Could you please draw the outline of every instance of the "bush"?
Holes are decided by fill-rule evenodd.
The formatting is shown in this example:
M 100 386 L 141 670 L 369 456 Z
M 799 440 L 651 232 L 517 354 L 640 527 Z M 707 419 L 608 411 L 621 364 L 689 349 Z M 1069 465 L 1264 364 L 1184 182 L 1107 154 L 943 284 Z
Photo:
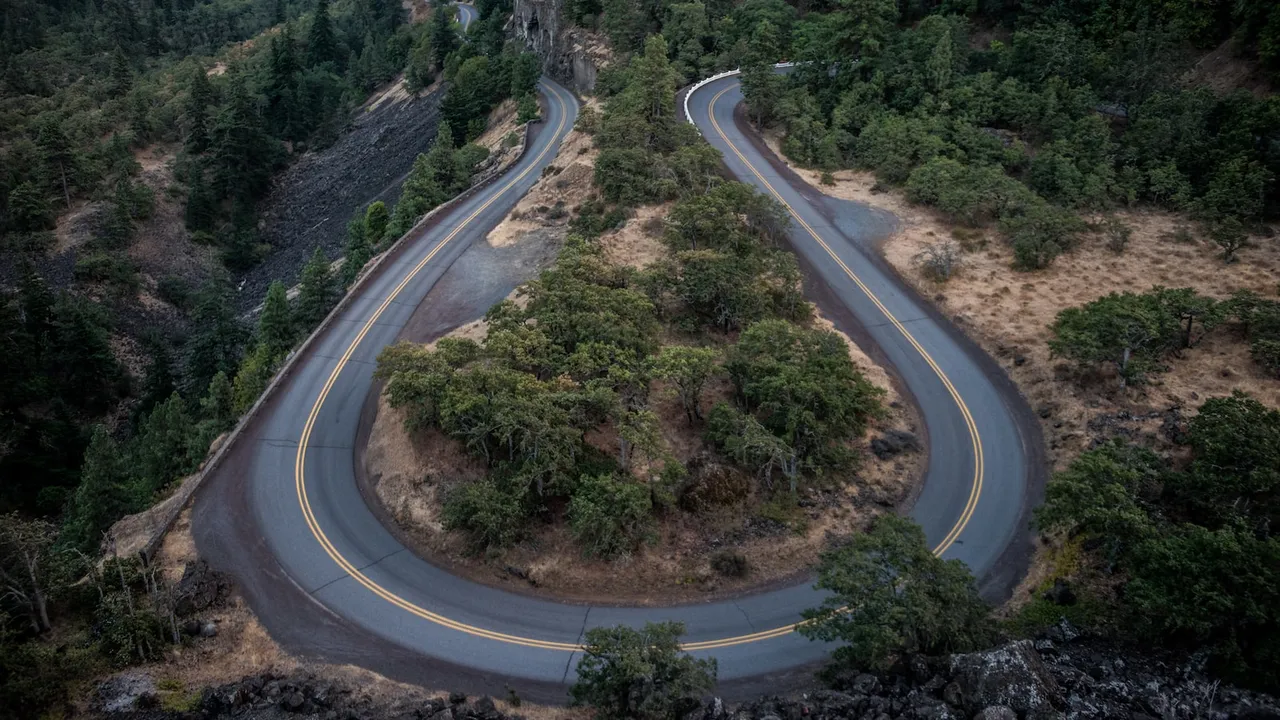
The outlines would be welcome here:
M 717 670 L 715 659 L 696 659 L 680 650 L 679 639 L 684 632 L 682 623 L 647 623 L 640 631 L 623 626 L 594 628 L 586 632 L 583 656 L 576 668 L 577 680 L 570 690 L 572 704 L 593 706 L 598 720 L 669 720 L 682 717 L 699 706 L 699 696 L 714 687 Z
M 652 502 L 648 489 L 637 482 L 607 474 L 593 477 L 584 477 L 570 499 L 568 517 L 573 536 L 587 555 L 608 559 L 627 556 L 652 536 Z
M 122 253 L 99 251 L 90 253 L 77 259 L 74 270 L 75 277 L 79 280 L 87 282 L 102 282 L 110 285 L 120 293 L 135 293 L 139 287 L 138 269 L 132 260 Z
M 528 513 L 523 491 L 503 487 L 490 477 L 481 480 L 461 485 L 449 493 L 443 506 L 442 519 L 445 529 L 452 531 L 461 531 L 467 534 L 475 550 L 481 551 L 508 547 L 522 538 L 525 531 Z
M 1041 201 L 1027 208 L 1025 213 L 1009 217 L 1001 221 L 1001 226 L 1014 250 L 1014 264 L 1017 269 L 1032 270 L 1045 268 L 1059 255 L 1075 246 L 1077 235 L 1085 229 L 1085 223 L 1072 212 Z
M 742 578 L 747 576 L 750 570 L 747 558 L 741 552 L 734 550 L 722 550 L 712 556 L 711 565 L 715 571 L 727 577 Z
M 945 282 L 951 278 L 960 262 L 960 254 L 959 249 L 955 243 L 949 240 L 944 240 L 940 242 L 928 244 L 925 249 L 914 257 L 914 261 L 920 265 L 922 273 L 928 278 L 936 282 Z

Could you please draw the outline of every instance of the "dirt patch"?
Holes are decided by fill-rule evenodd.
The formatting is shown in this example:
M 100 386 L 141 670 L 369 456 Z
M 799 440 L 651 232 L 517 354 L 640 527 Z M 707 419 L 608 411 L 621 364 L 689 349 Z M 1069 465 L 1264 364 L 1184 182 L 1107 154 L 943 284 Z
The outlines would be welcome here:
M 661 239 L 665 227 L 664 220 L 673 203 L 659 205 L 644 206 L 637 209 L 634 214 L 621 228 L 601 235 L 598 241 L 604 250 L 605 256 L 612 263 L 642 269 L 664 256 L 666 252 L 666 248 Z
M 577 130 L 571 130 L 566 136 L 555 159 L 535 184 L 503 221 L 490 232 L 486 240 L 492 247 L 503 247 L 517 243 L 528 233 L 541 228 L 554 228 L 563 233 L 573 213 L 593 193 L 594 159 L 596 154 L 590 136 Z

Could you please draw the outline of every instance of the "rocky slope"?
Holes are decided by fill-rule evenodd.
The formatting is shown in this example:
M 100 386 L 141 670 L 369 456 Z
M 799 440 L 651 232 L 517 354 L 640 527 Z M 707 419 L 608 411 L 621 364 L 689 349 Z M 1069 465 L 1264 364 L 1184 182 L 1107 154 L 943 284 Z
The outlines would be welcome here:
M 378 199 L 391 206 L 399 195 L 401 182 L 409 172 L 417 155 L 428 150 L 435 137 L 439 103 L 445 92 L 440 87 L 417 95 L 408 94 L 401 81 L 386 90 L 357 112 L 350 126 L 330 148 L 303 156 L 275 180 L 272 191 L 262 204 L 260 225 L 262 241 L 272 248 L 264 260 L 241 276 L 238 303 L 243 311 L 260 303 L 270 282 L 279 279 L 292 286 L 316 246 L 323 247 L 330 258 L 339 256 L 345 241 L 345 227 L 352 214 Z
M 513 0 L 512 31 L 517 39 L 524 42 L 528 48 L 542 58 L 545 72 L 580 93 L 588 93 L 594 90 L 597 72 L 609 63 L 612 55 L 601 35 L 579 27 L 570 26 L 562 15 L 564 0 Z
M 688 709 L 685 720 L 893 720 L 946 720 L 950 719 L 1001 720 L 1099 720 L 1117 718 L 1140 720 L 1258 720 L 1280 718 L 1280 706 L 1274 698 L 1225 686 L 1207 678 L 1197 664 L 1122 654 L 1085 636 L 1064 621 L 1034 641 L 1024 640 L 981 652 L 935 658 L 915 657 L 891 674 L 848 673 L 833 679 L 831 689 L 790 697 L 766 697 L 734 707 L 715 697 Z M 221 718 L 270 719 L 302 716 L 319 718 L 433 720 L 513 720 L 524 717 L 519 709 L 503 710 L 490 698 L 471 699 L 456 693 L 446 697 L 376 694 L 319 675 L 262 673 L 229 684 L 204 690 L 185 712 L 160 710 L 162 698 L 135 677 L 103 683 L 94 704 L 94 709 L 133 707 L 109 716 L 139 720 L 176 720 L 180 718 Z M 568 717 L 571 711 L 538 708 L 537 717 Z M 514 696 L 501 706 L 511 708 Z

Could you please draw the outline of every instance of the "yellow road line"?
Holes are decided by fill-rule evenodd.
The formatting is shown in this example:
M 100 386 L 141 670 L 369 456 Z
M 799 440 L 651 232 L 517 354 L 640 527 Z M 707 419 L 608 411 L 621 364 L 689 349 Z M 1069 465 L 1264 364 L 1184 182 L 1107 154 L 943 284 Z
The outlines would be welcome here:
M 373 314 L 344 353 L 323 387 L 306 421 L 295 459 L 295 483 L 299 501 L 310 530 L 327 554 L 354 579 L 376 595 L 416 616 L 469 635 L 529 647 L 570 652 L 582 649 L 579 644 L 547 641 L 501 633 L 459 622 L 427 610 L 396 595 L 370 579 L 340 553 L 321 529 L 310 506 L 305 484 L 305 455 L 311 433 L 321 408 L 339 374 L 369 330 L 394 299 L 436 254 L 494 201 L 526 176 L 550 149 L 549 143 L 535 161 L 469 216 L 431 251 L 395 288 Z M 976 427 L 966 406 L 946 376 L 923 348 L 817 234 L 771 186 L 727 138 L 714 118 L 714 104 L 730 88 L 725 88 L 713 98 L 710 107 L 712 125 L 738 157 L 826 250 L 922 355 L 942 380 L 960 407 L 968 425 L 974 442 L 976 463 L 974 488 L 962 519 L 934 552 L 939 554 L 949 547 L 971 516 L 981 488 L 982 453 Z M 799 623 L 746 635 L 684 644 L 683 649 L 691 651 L 716 649 L 765 640 L 790 634 Z M 555 100 L 562 108 L 566 106 L 558 91 L 548 86 Z M 563 129 L 565 115 L 563 111 L 555 135 Z

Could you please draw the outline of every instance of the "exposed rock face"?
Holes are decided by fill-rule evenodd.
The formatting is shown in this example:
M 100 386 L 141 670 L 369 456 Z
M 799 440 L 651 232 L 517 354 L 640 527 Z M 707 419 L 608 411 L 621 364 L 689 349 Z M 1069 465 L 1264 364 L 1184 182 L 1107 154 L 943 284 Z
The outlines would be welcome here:
M 713 697 L 683 717 L 687 720 L 1027 720 L 1042 718 L 1073 720 L 1108 720 L 1124 718 L 1139 720 L 1280 720 L 1280 706 L 1274 698 L 1218 684 L 1202 674 L 1198 666 L 1120 654 L 1087 638 L 1056 642 L 1045 636 L 1035 641 L 1019 641 L 989 650 L 940 658 L 913 657 L 895 674 L 848 673 L 834 680 L 832 689 L 791 697 L 766 697 L 735 707 Z M 99 688 L 93 710 L 126 720 L 178 720 L 191 717 L 273 720 L 302 716 L 359 720 L 516 720 L 521 715 L 502 712 L 489 697 L 471 698 L 456 692 L 445 698 L 427 698 L 422 695 L 379 695 L 304 673 L 284 676 L 267 673 L 245 677 L 239 682 L 205 690 L 195 713 L 163 712 L 153 680 L 140 670 L 112 679 Z M 1070 627 L 1054 632 L 1055 637 L 1078 636 Z
M 606 44 L 599 35 L 578 27 L 570 27 L 562 15 L 564 0 L 514 0 L 512 18 L 512 31 L 516 38 L 524 42 L 528 48 L 542 58 L 545 72 L 579 92 L 590 92 L 594 90 L 598 70 L 607 65 L 611 56 Z

